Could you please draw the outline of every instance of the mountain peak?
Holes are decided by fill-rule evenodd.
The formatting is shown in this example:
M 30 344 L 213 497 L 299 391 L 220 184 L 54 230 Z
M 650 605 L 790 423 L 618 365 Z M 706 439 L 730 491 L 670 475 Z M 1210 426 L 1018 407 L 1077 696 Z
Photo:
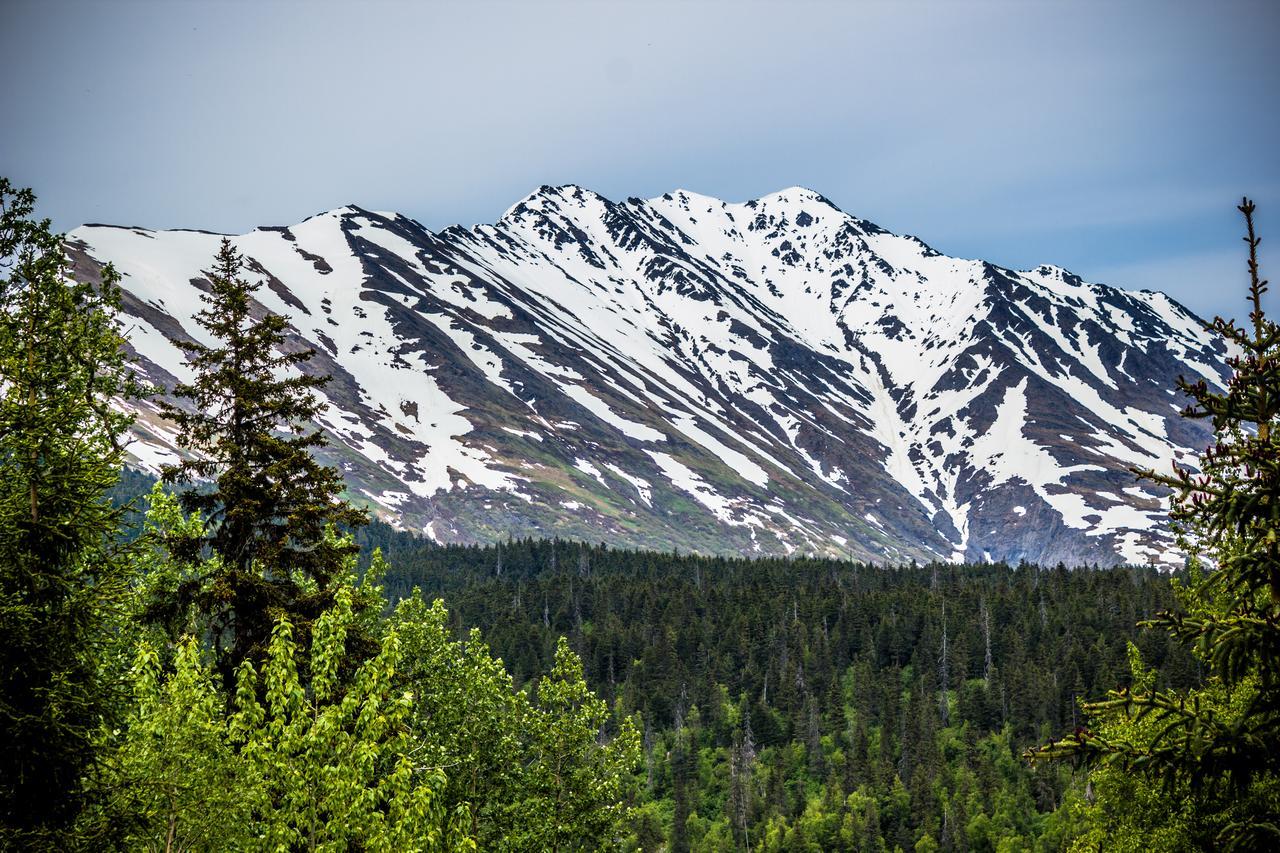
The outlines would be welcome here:
M 319 219 L 340 219 L 351 216 L 362 214 L 366 212 L 356 204 L 350 203 L 326 210 L 321 211 L 306 217 L 299 224 Z
M 1227 349 L 1175 305 L 1160 298 L 1111 299 L 1056 266 L 1021 272 L 944 256 L 845 214 L 812 189 L 792 186 L 740 204 L 678 189 L 654 199 L 618 205 L 579 185 L 535 189 L 492 226 L 427 233 L 352 204 L 327 212 L 312 226 L 262 230 L 231 239 L 270 284 L 258 293 L 265 309 L 287 316 L 299 342 L 321 353 L 316 368 L 333 375 L 320 427 L 329 441 L 328 460 L 346 471 L 350 488 L 395 521 L 444 541 L 471 542 L 535 535 L 716 553 L 820 553 L 886 562 L 918 558 L 1084 563 L 1165 562 L 1174 551 L 1157 494 L 1131 482 L 1129 468 L 1192 460 L 1207 438 L 1203 426 L 1178 420 L 1174 382 L 1179 373 L 1220 381 Z M 132 356 L 143 375 L 164 386 L 188 367 L 174 341 L 198 335 L 199 278 L 217 244 L 210 235 L 101 228 L 77 230 L 76 263 L 114 262 L 123 275 Z M 151 402 L 138 404 L 134 461 L 154 469 L 172 458 L 172 435 Z
M 1080 276 L 1061 266 L 1046 263 L 1042 263 L 1025 272 L 1048 278 L 1079 284 L 1083 282 Z
M 566 203 L 580 205 L 593 201 L 608 203 L 608 199 L 590 189 L 574 184 L 550 185 L 544 184 L 529 193 L 506 210 L 500 218 L 504 220 L 527 210 L 544 210 L 551 205 L 560 206 Z
M 777 205 L 801 205 L 807 203 L 815 203 L 823 205 L 839 210 L 837 206 L 819 192 L 803 186 L 795 185 L 767 194 L 755 200 L 758 204 Z

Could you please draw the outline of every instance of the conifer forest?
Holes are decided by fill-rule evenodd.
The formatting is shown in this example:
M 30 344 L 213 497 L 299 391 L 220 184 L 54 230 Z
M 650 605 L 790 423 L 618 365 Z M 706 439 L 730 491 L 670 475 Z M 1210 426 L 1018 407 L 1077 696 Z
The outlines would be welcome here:
M 0 848 L 8 850 L 727 851 L 1163 851 L 1280 850 L 1280 327 L 1265 314 L 1253 203 L 1242 201 L 1248 318 L 1209 324 L 1236 352 L 1226 389 L 1186 380 L 1187 417 L 1207 420 L 1215 437 L 1195 467 L 1133 472 L 1166 487 L 1185 562 L 1183 569 L 982 563 L 869 564 L 804 556 L 751 559 L 514 537 L 486 546 L 441 545 L 389 526 L 348 497 L 340 471 L 316 461 L 325 379 L 294 370 L 314 353 L 288 345 L 286 318 L 250 310 L 257 280 L 228 240 L 210 261 L 198 321 L 210 343 L 186 345 L 194 379 L 176 386 L 164 411 L 187 454 L 156 478 L 125 465 L 130 419 L 118 402 L 154 394 L 127 361 L 117 274 L 79 282 L 32 193 L 0 179 Z

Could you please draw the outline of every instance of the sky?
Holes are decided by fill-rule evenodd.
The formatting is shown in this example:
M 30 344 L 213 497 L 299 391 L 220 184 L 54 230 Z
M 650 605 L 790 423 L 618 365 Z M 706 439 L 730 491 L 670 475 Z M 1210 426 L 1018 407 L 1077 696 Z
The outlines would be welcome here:
M 623 0 L 418 2 L 78 2 L 2 0 L 0 15 L 0 174 L 37 192 L 41 212 L 64 231 L 86 222 L 237 232 L 295 221 L 344 204 L 402 212 L 433 228 L 491 222 L 538 185 L 574 183 L 614 198 L 653 197 L 678 187 L 738 202 L 797 184 L 815 189 L 852 214 L 924 240 L 942 252 L 1022 269 L 1053 262 L 1094 281 L 1166 291 L 1201 315 L 1244 316 L 1246 282 L 1239 198 L 1256 199 L 1265 274 L 1269 234 L 1280 246 L 1280 62 L 1280 4 L 1242 0 L 1082 2 L 936 0 L 627 2 Z

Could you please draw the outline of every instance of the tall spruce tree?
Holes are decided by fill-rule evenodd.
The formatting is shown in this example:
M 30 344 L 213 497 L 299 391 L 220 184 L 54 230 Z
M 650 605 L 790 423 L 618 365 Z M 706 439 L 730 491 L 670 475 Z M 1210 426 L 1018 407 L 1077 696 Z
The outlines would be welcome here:
M 137 395 L 141 389 L 125 365 L 117 313 L 120 297 L 113 269 L 105 268 L 98 284 L 70 279 L 61 237 L 52 233 L 49 221 L 32 219 L 34 195 L 0 178 L 0 847 L 56 847 L 71 844 L 65 833 L 84 804 L 84 777 L 94 764 L 93 733 L 110 719 L 116 703 L 107 663 L 112 627 L 127 592 L 126 559 L 117 547 L 121 510 L 112 507 L 105 494 L 118 480 L 124 453 L 120 442 L 131 421 L 110 400 Z
M 192 605 L 206 617 L 225 687 L 232 688 L 237 667 L 246 660 L 262 662 L 276 621 L 286 617 L 305 637 L 313 620 L 332 602 L 334 586 L 356 546 L 349 540 L 328 535 L 331 526 L 359 527 L 368 516 L 341 498 L 343 483 L 338 470 L 319 464 L 311 452 L 324 444 L 321 434 L 307 425 L 324 407 L 314 391 L 329 380 L 299 371 L 315 351 L 290 349 L 283 316 L 263 312 L 252 296 L 261 286 L 242 277 L 243 259 L 225 238 L 207 275 L 210 286 L 196 320 L 217 343 L 211 347 L 194 342 L 183 343 L 195 373 L 194 381 L 177 385 L 172 394 L 189 405 L 163 404 L 163 412 L 178 426 L 180 442 L 193 456 L 163 471 L 165 482 L 195 484 L 181 498 L 184 510 L 200 512 L 208 522 L 208 534 L 202 541 L 217 557 L 210 575 L 180 584 L 167 605 L 180 611 Z
M 1239 349 L 1224 391 L 1215 391 L 1204 381 L 1179 383 L 1194 402 L 1182 414 L 1212 420 L 1217 440 L 1200 459 L 1200 469 L 1177 468 L 1171 477 L 1148 470 L 1139 473 L 1174 490 L 1173 518 L 1196 560 L 1207 555 L 1211 569 L 1193 573 L 1191 586 L 1182 590 L 1183 611 L 1166 613 L 1149 622 L 1190 647 L 1207 671 L 1204 686 L 1190 691 L 1156 690 L 1154 674 L 1145 673 L 1139 658 L 1133 659 L 1134 688 L 1114 692 L 1108 700 L 1086 706 L 1092 726 L 1037 752 L 1040 757 L 1086 759 L 1122 782 L 1126 772 L 1137 771 L 1177 796 L 1156 797 L 1156 822 L 1165 822 L 1180 803 L 1194 804 L 1179 848 L 1277 849 L 1280 845 L 1280 542 L 1280 326 L 1266 317 L 1261 303 L 1268 283 L 1260 277 L 1252 203 L 1246 198 L 1239 207 L 1247 227 L 1250 321 L 1245 328 L 1218 317 L 1208 327 Z M 1137 814 L 1135 791 L 1119 786 L 1125 803 L 1102 805 L 1121 816 L 1111 831 L 1112 842 L 1146 818 Z

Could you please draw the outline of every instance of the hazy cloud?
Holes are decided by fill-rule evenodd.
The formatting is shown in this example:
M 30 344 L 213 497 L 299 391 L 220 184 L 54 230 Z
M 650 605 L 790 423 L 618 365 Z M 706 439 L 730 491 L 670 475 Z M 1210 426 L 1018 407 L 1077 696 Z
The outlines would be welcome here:
M 741 201 L 794 183 L 815 187 L 847 210 L 954 252 L 1024 267 L 1048 260 L 1082 272 L 1156 269 L 1175 258 L 1231 250 L 1238 230 L 1232 205 L 1242 193 L 1256 194 L 1264 212 L 1280 201 L 1280 165 L 1274 153 L 1277 125 L 1276 14 L 1271 3 L 1115 2 L 550 2 L 324 3 L 10 2 L 0 7 L 0 172 L 35 187 L 60 228 L 89 220 L 230 230 L 287 222 L 349 202 L 407 213 L 432 226 L 489 221 L 539 183 L 580 183 L 612 197 L 656 195 L 678 186 Z M 1194 305 L 1199 295 L 1170 280 L 1169 291 Z

